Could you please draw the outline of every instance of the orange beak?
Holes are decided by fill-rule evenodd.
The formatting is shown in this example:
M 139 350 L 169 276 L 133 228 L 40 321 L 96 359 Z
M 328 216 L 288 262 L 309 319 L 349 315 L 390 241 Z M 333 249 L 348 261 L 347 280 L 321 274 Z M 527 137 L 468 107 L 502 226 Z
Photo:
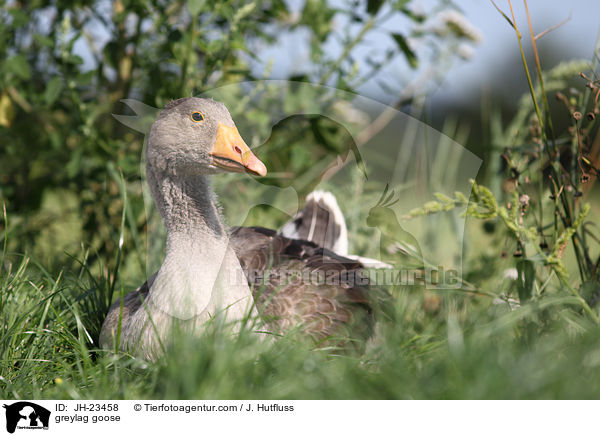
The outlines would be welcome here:
M 268 173 L 266 167 L 252 152 L 241 137 L 236 127 L 232 127 L 219 123 L 217 133 L 215 144 L 210 154 L 213 159 L 213 164 L 218 167 L 230 172 L 247 172 L 255 175 L 264 176 Z

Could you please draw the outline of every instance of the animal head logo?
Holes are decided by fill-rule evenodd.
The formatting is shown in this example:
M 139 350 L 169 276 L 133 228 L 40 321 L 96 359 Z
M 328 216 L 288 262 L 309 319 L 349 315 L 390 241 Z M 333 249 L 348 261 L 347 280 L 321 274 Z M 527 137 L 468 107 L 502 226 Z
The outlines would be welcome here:
M 378 202 L 370 210 L 366 222 L 367 226 L 372 227 L 378 227 L 392 221 L 396 221 L 395 213 L 391 207 L 399 202 L 399 198 L 394 198 L 395 196 L 394 189 L 389 193 L 389 184 L 386 184 L 383 192 Z
M 50 416 L 51 412 L 43 407 L 31 402 L 22 401 L 8 405 L 4 405 L 6 418 L 6 428 L 9 433 L 14 433 L 17 428 L 22 429 L 48 429 Z

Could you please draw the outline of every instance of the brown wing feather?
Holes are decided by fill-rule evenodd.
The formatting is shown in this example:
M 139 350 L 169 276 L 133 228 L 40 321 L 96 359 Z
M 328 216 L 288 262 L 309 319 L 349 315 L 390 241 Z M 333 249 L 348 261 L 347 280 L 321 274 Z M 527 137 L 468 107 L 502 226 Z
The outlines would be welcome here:
M 250 284 L 258 307 L 270 327 L 276 330 L 283 330 L 299 324 L 318 341 L 331 336 L 340 337 L 369 336 L 372 328 L 373 314 L 369 292 L 370 288 L 361 263 L 338 255 L 309 241 L 290 239 L 279 235 L 274 231 L 259 227 L 242 227 L 232 229 L 231 241 Z
M 120 318 L 124 326 L 133 314 L 138 310 L 149 293 L 150 285 L 153 281 L 156 275 L 154 274 L 136 290 L 129 293 L 123 297 L 123 308 L 121 314 L 121 298 L 117 299 L 110 307 L 102 328 L 99 340 L 99 344 L 112 344 L 112 339 L 116 336 Z

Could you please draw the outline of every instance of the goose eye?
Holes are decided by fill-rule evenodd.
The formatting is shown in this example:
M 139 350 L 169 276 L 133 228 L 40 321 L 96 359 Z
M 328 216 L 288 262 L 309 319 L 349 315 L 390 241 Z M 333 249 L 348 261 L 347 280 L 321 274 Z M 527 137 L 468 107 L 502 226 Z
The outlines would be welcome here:
M 204 117 L 202 113 L 196 111 L 191 114 L 191 119 L 195 122 L 200 122 L 204 120 Z

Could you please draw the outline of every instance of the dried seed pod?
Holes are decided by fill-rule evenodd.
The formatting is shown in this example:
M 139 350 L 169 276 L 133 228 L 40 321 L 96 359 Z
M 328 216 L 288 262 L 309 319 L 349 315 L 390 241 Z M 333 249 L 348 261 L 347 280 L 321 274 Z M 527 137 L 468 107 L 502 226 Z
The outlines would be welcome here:
M 558 251 L 557 256 L 558 254 L 559 259 L 562 259 L 564 254 L 565 249 L 567 245 L 567 242 L 564 242 L 564 243 L 560 245 Z
M 517 188 L 518 184 L 518 180 L 515 178 L 507 178 L 509 179 L 505 179 L 502 185 L 502 188 L 504 192 L 512 192 Z
M 520 196 L 519 200 L 520 206 L 524 209 L 528 206 L 530 201 L 530 197 L 526 194 L 524 194 Z
M 513 253 L 513 257 L 522 257 L 523 254 L 521 250 L 519 248 Z

